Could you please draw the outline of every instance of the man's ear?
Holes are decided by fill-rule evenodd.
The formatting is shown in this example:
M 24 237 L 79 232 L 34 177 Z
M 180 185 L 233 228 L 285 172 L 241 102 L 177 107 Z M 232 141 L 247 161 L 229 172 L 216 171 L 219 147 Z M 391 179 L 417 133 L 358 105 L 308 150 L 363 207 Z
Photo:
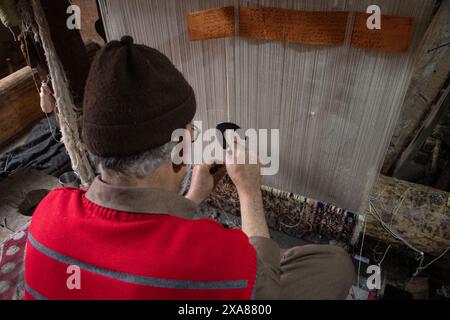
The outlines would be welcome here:
M 184 163 L 177 165 L 172 162 L 171 161 L 173 171 L 177 174 L 186 166 Z M 191 132 L 193 128 L 191 123 L 188 123 L 184 128 L 190 132 Z M 182 157 L 184 156 L 183 152 L 185 151 L 183 150 L 181 150 L 179 156 Z M 182 142 L 181 140 L 180 143 Z
M 172 163 L 172 167 L 173 171 L 177 174 L 187 165 L 184 164 L 177 165 L 173 163 Z

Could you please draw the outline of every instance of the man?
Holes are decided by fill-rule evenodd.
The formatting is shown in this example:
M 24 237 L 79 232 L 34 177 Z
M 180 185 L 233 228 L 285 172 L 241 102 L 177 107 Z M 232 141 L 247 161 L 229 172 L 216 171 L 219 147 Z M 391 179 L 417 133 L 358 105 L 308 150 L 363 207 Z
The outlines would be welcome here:
M 263 211 L 259 165 L 236 165 L 230 160 L 248 151 L 236 144 L 233 153 L 227 155 L 226 170 L 238 190 L 242 215 L 242 230 L 228 230 L 215 221 L 195 218 L 196 208 L 213 190 L 215 181 L 223 172 L 211 176 L 208 164 L 195 166 L 189 191 L 185 197 L 178 195 L 187 173 L 186 166 L 173 164 L 171 160 L 172 134 L 176 129 L 192 129 L 190 124 L 195 114 L 196 104 L 193 89 L 165 56 L 156 50 L 142 45 L 135 45 L 129 36 L 119 41 L 110 42 L 100 51 L 92 65 L 86 88 L 84 105 L 83 138 L 100 175 L 86 193 L 80 190 L 64 188 L 53 191 L 39 206 L 33 218 L 27 247 L 25 273 L 27 299 L 345 299 L 351 285 L 354 271 L 349 258 L 341 248 L 330 246 L 305 246 L 283 251 L 271 239 Z

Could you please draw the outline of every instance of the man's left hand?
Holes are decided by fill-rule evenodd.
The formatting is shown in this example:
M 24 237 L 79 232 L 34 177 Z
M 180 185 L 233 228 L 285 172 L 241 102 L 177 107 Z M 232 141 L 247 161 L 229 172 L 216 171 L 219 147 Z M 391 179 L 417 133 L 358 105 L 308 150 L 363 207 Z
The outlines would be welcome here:
M 226 174 L 226 170 L 225 166 L 221 167 L 216 173 L 212 174 L 211 175 L 210 171 L 213 165 L 206 164 L 196 165 L 193 168 L 193 172 L 191 184 L 190 189 L 185 197 L 199 205 L 208 198 L 218 183 L 224 176 Z

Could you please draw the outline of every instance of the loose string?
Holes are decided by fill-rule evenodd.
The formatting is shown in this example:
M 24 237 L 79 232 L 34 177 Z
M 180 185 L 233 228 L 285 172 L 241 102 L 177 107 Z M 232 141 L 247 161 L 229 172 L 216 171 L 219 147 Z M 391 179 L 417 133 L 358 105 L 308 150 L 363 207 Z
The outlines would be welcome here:
M 428 263 L 429 264 L 424 265 L 425 261 L 425 253 L 416 247 L 406 240 L 396 232 L 387 224 L 383 220 L 380 214 L 377 209 L 371 201 L 369 205 L 369 212 L 372 216 L 376 218 L 386 232 L 387 232 L 393 237 L 401 242 L 405 245 L 410 249 L 416 253 L 416 258 L 419 262 L 419 265 L 414 273 L 411 277 L 416 277 L 423 271 L 444 257 L 449 251 L 450 247 L 446 248 L 440 255 Z M 386 251 L 379 265 L 383 262 L 391 246 L 391 244 Z M 396 210 L 399 210 L 397 205 Z
M 40 87 L 35 75 L 31 66 L 31 62 L 29 54 L 28 43 L 27 39 L 26 38 L 26 33 L 30 30 L 26 30 L 25 32 L 24 30 L 24 41 L 26 53 L 26 61 L 28 65 L 30 68 L 30 72 L 38 95 L 40 95 Z M 58 143 L 61 143 L 61 141 L 57 139 L 55 135 L 49 118 L 47 113 L 44 112 L 44 113 L 46 117 L 49 130 L 53 140 Z M 50 75 L 48 75 L 47 78 L 46 83 L 48 84 L 50 81 Z M 51 94 L 52 98 L 53 98 L 55 102 L 56 100 L 52 92 L 48 92 Z

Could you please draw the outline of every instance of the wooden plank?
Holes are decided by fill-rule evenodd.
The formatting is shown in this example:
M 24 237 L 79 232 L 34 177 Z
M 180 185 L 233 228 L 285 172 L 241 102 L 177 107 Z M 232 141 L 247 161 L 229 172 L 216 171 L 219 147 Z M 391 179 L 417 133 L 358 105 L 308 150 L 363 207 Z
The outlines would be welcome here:
M 433 132 L 441 117 L 450 107 L 450 84 L 442 94 L 439 100 L 433 107 L 431 112 L 427 118 L 421 126 L 419 130 L 414 138 L 402 154 L 395 167 L 393 174 L 393 176 L 397 176 L 399 173 L 407 163 L 410 160 L 414 157 L 423 145 Z
M 224 8 L 213 9 L 196 12 L 189 14 L 187 18 L 189 35 L 190 41 L 195 41 L 231 37 L 235 37 L 235 14 L 234 7 L 222 7 Z
M 439 94 L 450 74 L 450 45 L 442 45 L 449 42 L 448 37 L 450 33 L 450 0 L 444 0 L 434 17 L 422 41 L 421 47 L 418 53 L 415 73 L 407 93 L 398 124 L 388 150 L 384 165 L 382 170 L 383 174 L 391 174 L 401 154 L 412 140 L 424 118 L 429 112 L 437 95 Z
M 409 48 L 409 44 L 412 36 L 413 18 L 396 16 L 383 15 L 381 20 L 382 24 L 381 29 L 374 29 L 372 30 L 367 28 L 367 20 L 370 16 L 369 14 L 358 12 L 355 17 L 354 27 L 352 37 L 351 46 L 355 48 L 368 48 L 391 52 L 406 52 Z
M 10 140 L 37 122 L 45 116 L 40 107 L 40 100 L 33 78 L 33 73 L 29 67 L 25 67 L 14 73 L 0 80 L 0 145 L 6 144 Z
M 303 11 L 280 8 L 256 8 L 240 7 L 240 36 L 245 37 L 262 40 L 283 41 L 312 45 L 341 45 L 344 43 L 347 25 L 348 12 L 333 12 Z

